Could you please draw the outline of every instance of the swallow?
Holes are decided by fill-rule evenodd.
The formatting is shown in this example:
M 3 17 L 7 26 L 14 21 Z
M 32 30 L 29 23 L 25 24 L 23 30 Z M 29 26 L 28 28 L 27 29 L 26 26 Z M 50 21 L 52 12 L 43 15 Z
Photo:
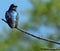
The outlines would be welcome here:
M 11 28 L 17 28 L 18 24 L 18 19 L 19 19 L 17 11 L 16 12 L 17 6 L 13 4 L 12 3 L 7 11 L 6 10 L 5 17 L 6 21 L 5 21 L 9 26 Z M 4 20 L 3 19 L 3 21 L 4 21 Z

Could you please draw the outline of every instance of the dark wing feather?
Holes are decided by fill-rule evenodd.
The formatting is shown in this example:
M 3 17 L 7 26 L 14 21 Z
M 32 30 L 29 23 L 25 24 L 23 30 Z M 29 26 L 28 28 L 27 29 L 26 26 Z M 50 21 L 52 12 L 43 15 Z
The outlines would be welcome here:
M 11 19 L 9 14 L 8 11 L 7 11 L 5 15 L 6 20 L 9 26 L 12 28 L 12 19 Z

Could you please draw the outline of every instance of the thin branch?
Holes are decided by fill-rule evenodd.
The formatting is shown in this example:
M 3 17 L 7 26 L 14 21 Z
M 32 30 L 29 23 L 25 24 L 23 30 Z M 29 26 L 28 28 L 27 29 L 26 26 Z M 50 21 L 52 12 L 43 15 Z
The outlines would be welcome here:
M 0 20 L 4 21 L 6 23 L 8 22 L 3 19 Z
M 26 34 L 36 38 L 40 40 L 40 39 L 46 41 L 53 43 L 58 44 L 60 45 L 60 43 L 58 42 L 54 42 L 56 41 L 46 39 L 39 37 L 36 36 L 23 30 L 18 28 L 15 28 L 18 30 Z
M 60 45 L 60 43 L 58 42 L 56 42 L 52 40 L 46 39 L 39 37 L 36 36 L 30 33 L 18 28 L 15 28 L 18 30 L 26 34 L 36 38 L 40 40 L 40 39 L 46 41 L 53 43 L 58 44 Z M 7 23 L 3 18 L 2 21 L 5 21 L 3 22 Z

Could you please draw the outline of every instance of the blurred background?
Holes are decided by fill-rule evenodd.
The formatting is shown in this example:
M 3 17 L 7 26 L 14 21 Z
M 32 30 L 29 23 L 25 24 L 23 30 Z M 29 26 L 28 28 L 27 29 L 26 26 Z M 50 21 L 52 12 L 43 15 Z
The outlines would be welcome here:
M 19 14 L 19 25 L 18 26 L 19 28 L 31 33 L 34 35 L 39 36 L 43 38 L 44 38 L 56 41 L 56 42 L 60 42 L 60 0 L 1 0 L 0 3 L 0 51 L 60 51 L 58 50 L 43 50 L 40 48 L 60 48 L 60 45 L 55 44 L 50 42 L 42 41 L 44 40 L 39 40 L 33 37 L 27 35 L 15 29 L 11 29 L 6 23 L 1 20 L 1 18 L 5 19 L 5 13 L 8 9 L 11 4 L 14 4 L 18 6 L 17 11 Z

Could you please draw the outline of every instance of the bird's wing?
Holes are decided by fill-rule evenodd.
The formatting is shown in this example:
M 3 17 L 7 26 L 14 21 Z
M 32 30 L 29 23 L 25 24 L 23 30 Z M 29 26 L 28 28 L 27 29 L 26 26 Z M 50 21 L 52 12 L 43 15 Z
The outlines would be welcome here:
M 12 21 L 8 12 L 8 10 L 5 15 L 6 20 L 8 25 L 12 28 Z
M 10 17 L 9 12 L 8 14 L 8 10 L 7 12 L 6 10 L 5 17 L 7 21 Z

